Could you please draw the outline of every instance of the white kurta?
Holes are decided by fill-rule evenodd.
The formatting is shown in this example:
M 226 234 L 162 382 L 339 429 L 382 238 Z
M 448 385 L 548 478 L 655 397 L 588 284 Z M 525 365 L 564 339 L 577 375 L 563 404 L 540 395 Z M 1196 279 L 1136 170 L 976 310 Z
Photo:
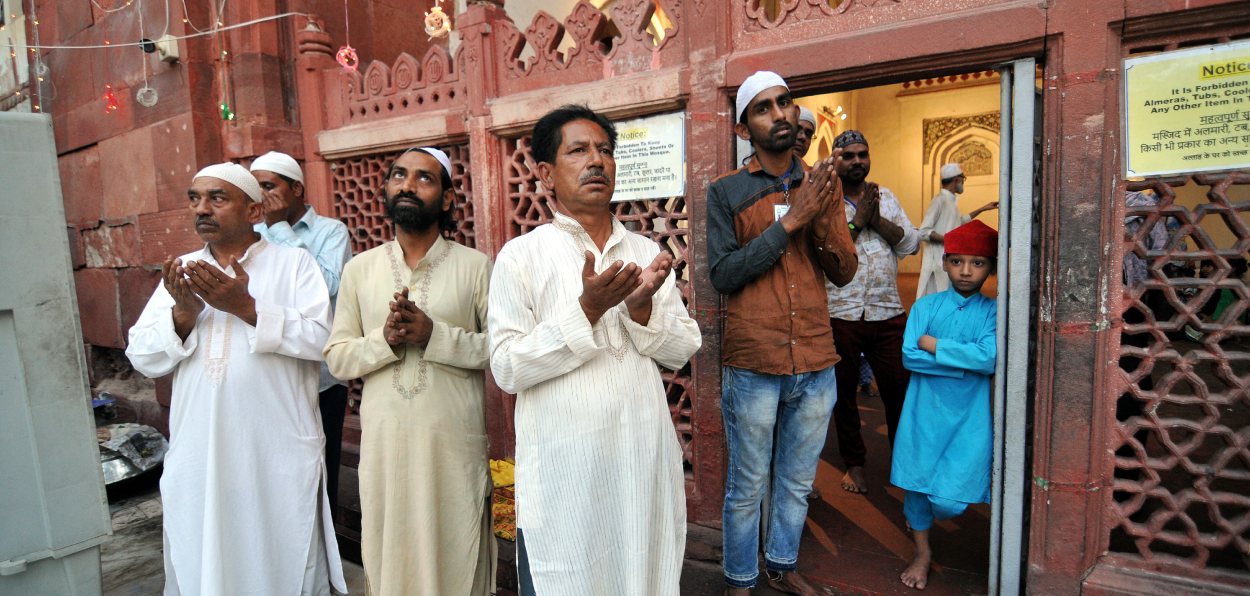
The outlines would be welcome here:
M 489 258 L 478 251 L 438 238 L 414 269 L 408 267 L 398 242 L 392 241 L 356 256 L 344 268 L 333 331 L 324 351 L 332 373 L 341 378 L 364 378 L 360 417 L 362 429 L 359 472 L 362 519 L 362 555 L 370 592 L 373 596 L 485 596 L 494 592 L 497 555 L 488 502 L 491 486 L 487 447 L 483 370 L 489 357 L 485 329 L 490 270 Z M 394 293 L 408 286 L 410 299 L 434 321 L 430 339 L 424 350 L 414 346 L 391 347 L 382 336 Z
M 944 234 L 965 223 L 969 222 L 971 218 L 959 211 L 955 195 L 944 188 L 932 200 L 919 230 L 923 242 L 922 265 L 917 288 L 917 299 L 933 293 L 945 291 L 949 286 L 949 278 L 941 267 L 944 253 L 944 244 L 929 241 L 930 233 L 935 231 Z
M 557 212 L 554 222 L 508 242 L 498 255 L 491 283 L 489 321 L 492 372 L 501 389 L 518 394 L 515 414 L 517 525 L 524 533 L 535 591 L 545 596 L 603 594 L 652 596 L 678 593 L 686 531 L 683 461 L 657 364 L 674 370 L 683 366 L 701 345 L 701 333 L 682 303 L 673 274 L 656 293 L 648 326 L 635 324 L 623 303 L 610 310 L 592 327 L 579 306 L 585 250 L 595 253 L 597 272 L 619 259 L 646 267 L 660 251 L 655 241 L 627 232 L 617 220 L 602 254 L 576 221 Z
M 256 327 L 206 304 L 186 342 L 177 337 L 172 316 L 173 298 L 160 284 L 129 334 L 128 357 L 138 371 L 151 378 L 174 373 L 170 419 L 171 440 L 160 485 L 164 511 L 166 595 L 264 595 L 328 594 L 330 586 L 306 579 L 306 566 L 326 567 L 335 590 L 346 591 L 324 484 L 324 438 L 317 405 L 318 362 L 330 328 L 330 298 L 316 262 L 305 250 L 270 245 L 262 239 L 251 246 L 239 262 L 250 277 L 249 292 L 256 302 Z M 216 263 L 207 247 L 182 257 Z

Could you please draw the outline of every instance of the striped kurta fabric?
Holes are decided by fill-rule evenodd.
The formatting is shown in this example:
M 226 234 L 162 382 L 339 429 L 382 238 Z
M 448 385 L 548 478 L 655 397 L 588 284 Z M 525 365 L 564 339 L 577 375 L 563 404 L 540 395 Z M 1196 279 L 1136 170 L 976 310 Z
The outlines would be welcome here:
M 492 371 L 501 389 L 518 395 L 515 417 L 517 525 L 524 533 L 535 591 L 545 596 L 600 594 L 647 595 L 678 594 L 686 531 L 684 484 L 681 453 L 657 364 L 672 369 L 681 368 L 701 345 L 701 333 L 682 303 L 673 274 L 656 293 L 648 325 L 635 324 L 622 303 L 591 326 L 579 306 L 585 250 L 595 254 L 597 272 L 619 260 L 647 267 L 660 251 L 652 240 L 626 231 L 619 221 L 601 252 L 575 220 L 557 212 L 555 221 L 507 243 L 499 254 L 491 283 L 488 323 Z

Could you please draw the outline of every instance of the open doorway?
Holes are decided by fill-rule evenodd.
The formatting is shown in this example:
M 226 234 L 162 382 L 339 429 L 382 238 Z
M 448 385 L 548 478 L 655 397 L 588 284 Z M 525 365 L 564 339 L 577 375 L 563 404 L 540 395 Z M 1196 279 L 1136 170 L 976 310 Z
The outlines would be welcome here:
M 865 88 L 814 94 L 796 90 L 796 102 L 816 114 L 816 130 L 805 159 L 810 165 L 832 153 L 835 138 L 844 130 L 859 130 L 868 141 L 873 162 L 867 179 L 891 190 L 914 228 L 919 228 L 934 196 L 940 191 L 941 165 L 958 162 L 967 178 L 957 204 L 963 215 L 995 200 L 1010 204 L 1012 195 L 1029 208 L 1017 212 L 1017 225 L 1011 225 L 1010 209 L 983 211 L 977 219 L 996 229 L 1007 230 L 1001 243 L 999 275 L 991 278 L 981 290 L 991 297 L 1008 288 L 1008 271 L 1019 271 L 1010 288 L 1028 287 L 1034 187 L 1033 142 L 1035 69 L 1031 60 L 999 70 L 985 70 Z M 883 404 L 872 383 L 857 394 L 867 459 L 864 469 L 867 493 L 855 494 L 841 488 L 845 467 L 832 423 L 816 476 L 817 498 L 811 500 L 801 552 L 802 566 L 816 581 L 854 592 L 910 594 L 898 577 L 913 555 L 913 542 L 903 514 L 903 491 L 889 484 L 891 454 Z M 1001 328 L 1008 302 L 999 298 L 999 369 L 995 407 L 995 504 L 977 504 L 955 519 L 934 524 L 930 537 L 934 558 L 926 592 L 944 594 L 1015 593 L 1014 581 L 1004 581 L 1004 567 L 1019 567 L 1019 543 L 1023 534 L 1021 464 L 1004 499 L 1004 463 L 1009 454 L 1023 462 L 1024 426 L 1005 427 L 1006 330 Z M 904 310 L 911 311 L 922 261 L 919 252 L 898 262 L 897 287 Z M 1027 118 L 1012 119 L 1012 106 L 1020 103 L 1011 85 L 1018 78 L 1028 95 Z M 1013 147 L 1012 126 L 1028 125 L 1028 133 Z M 1013 232 L 1022 250 L 1008 260 Z M 1017 390 L 1013 408 L 1024 409 L 1024 392 Z M 1028 324 L 1026 315 L 1022 341 L 1016 340 L 1027 351 Z M 1005 442 L 1018 443 L 1018 453 L 1006 453 Z M 1005 504 L 1011 513 L 1003 518 Z

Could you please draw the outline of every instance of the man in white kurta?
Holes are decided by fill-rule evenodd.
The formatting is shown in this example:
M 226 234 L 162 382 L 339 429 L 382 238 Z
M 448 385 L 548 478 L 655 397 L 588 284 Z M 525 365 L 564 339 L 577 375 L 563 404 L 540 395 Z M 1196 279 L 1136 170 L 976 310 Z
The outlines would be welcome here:
M 198 231 L 208 246 L 165 264 L 165 277 L 129 334 L 128 357 L 138 371 L 150 377 L 174 374 L 170 418 L 171 441 L 161 481 L 164 522 L 165 595 L 222 595 L 329 594 L 330 587 L 346 592 L 324 485 L 323 435 L 317 409 L 318 361 L 330 327 L 329 295 L 316 262 L 306 251 L 269 244 L 251 231 L 252 222 L 238 216 L 238 202 L 254 202 L 255 219 L 259 219 L 260 189 L 245 168 L 223 163 L 197 173 L 190 194 Z M 254 324 L 215 306 L 224 304 L 217 289 L 239 283 L 254 304 Z M 185 336 L 181 337 L 178 307 L 198 302 L 201 308 Z M 239 252 L 231 253 L 225 246 L 231 236 Z
M 678 593 L 686 531 L 682 457 L 658 366 L 680 369 L 701 345 L 701 333 L 685 309 L 671 271 L 671 258 L 655 242 L 626 230 L 609 211 L 613 186 L 615 134 L 611 122 L 585 108 L 567 106 L 542 118 L 534 131 L 534 154 L 544 186 L 553 189 L 559 202 L 553 221 L 507 243 L 498 255 L 491 283 L 489 326 L 492 372 L 501 389 L 515 394 L 517 524 L 522 542 L 521 594 L 536 593 L 544 596 L 600 594 L 651 596 Z M 634 319 L 640 304 L 650 313 L 643 324 Z M 620 283 L 607 290 L 601 284 Z
M 343 271 L 332 334 L 324 352 L 332 374 L 342 379 L 364 378 L 360 415 L 362 431 L 359 472 L 362 519 L 362 554 L 370 593 L 376 596 L 486 596 L 494 591 L 497 556 L 488 503 L 491 488 L 485 423 L 484 372 L 488 358 L 485 328 L 491 262 L 483 253 L 444 239 L 440 232 L 455 225 L 450 215 L 454 197 L 447 156 L 435 148 L 419 148 L 404 153 L 390 166 L 383 191 L 388 214 L 396 225 L 397 238 L 352 258 Z M 401 303 L 425 323 L 423 341 L 402 341 L 393 322 Z
M 949 287 L 949 279 L 942 266 L 944 251 L 943 237 L 946 233 L 978 216 L 981 212 L 997 208 L 997 202 L 992 202 L 977 209 L 967 215 L 962 214 L 957 205 L 957 195 L 963 194 L 966 177 L 959 163 L 949 163 L 943 165 L 940 170 L 942 188 L 932 200 L 919 229 L 920 236 L 924 243 L 922 255 L 922 265 L 917 287 L 917 300 L 927 295 L 944 291 Z

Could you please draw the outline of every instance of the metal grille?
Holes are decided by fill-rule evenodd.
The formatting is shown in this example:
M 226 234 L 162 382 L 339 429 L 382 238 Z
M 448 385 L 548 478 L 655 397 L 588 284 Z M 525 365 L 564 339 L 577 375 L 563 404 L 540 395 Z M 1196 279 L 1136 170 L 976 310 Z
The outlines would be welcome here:
M 685 197 L 673 197 L 667 199 L 614 203 L 614 213 L 628 230 L 650 237 L 673 256 L 677 282 L 685 304 L 689 304 L 691 289 L 690 282 L 689 216 Z M 534 169 L 535 163 L 530 150 L 530 137 L 507 140 L 506 151 L 510 156 L 505 177 L 506 191 L 505 204 L 505 232 L 507 240 L 522 235 L 552 219 L 551 194 L 541 187 Z M 691 364 L 676 372 L 661 369 L 670 411 L 683 452 L 683 463 L 687 479 L 693 480 L 693 436 L 691 406 L 694 392 Z
M 1130 191 L 1148 190 L 1157 197 L 1157 204 L 1125 208 L 1125 220 L 1136 218 L 1134 234 L 1125 233 L 1127 259 L 1140 259 L 1146 266 L 1146 279 L 1125 283 L 1120 365 L 1126 383 L 1118 394 L 1114 429 L 1115 469 L 1111 550 L 1192 568 L 1250 569 L 1250 388 L 1250 324 L 1246 319 L 1250 300 L 1244 275 L 1246 253 L 1250 246 L 1250 173 L 1155 179 L 1128 185 Z M 1151 230 L 1167 229 L 1166 242 L 1152 241 Z

